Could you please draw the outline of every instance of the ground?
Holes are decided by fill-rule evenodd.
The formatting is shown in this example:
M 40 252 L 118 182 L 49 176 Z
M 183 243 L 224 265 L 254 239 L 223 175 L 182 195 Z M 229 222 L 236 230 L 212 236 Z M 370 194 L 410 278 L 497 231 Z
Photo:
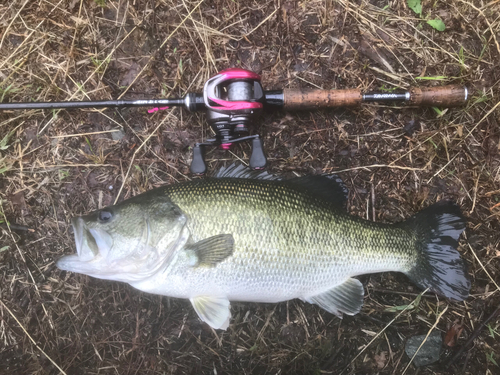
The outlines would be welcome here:
M 188 179 L 192 145 L 212 135 L 203 113 L 191 113 L 179 108 L 149 114 L 145 108 L 0 111 L 0 312 L 0 373 L 5 374 L 404 374 L 495 374 L 500 372 L 500 316 L 494 316 L 485 326 L 481 325 L 500 305 L 500 196 L 500 139 L 499 118 L 500 4 L 496 1 L 423 1 L 421 14 L 414 13 L 406 1 L 326 0 L 295 1 L 167 0 L 45 0 L 35 1 L 14 0 L 0 3 L 0 102 L 177 97 L 201 91 L 205 81 L 222 69 L 238 66 L 261 74 L 264 89 L 301 88 L 387 90 L 455 84 L 468 86 L 471 95 L 466 105 L 454 108 L 423 108 L 398 105 L 366 104 L 358 107 L 296 112 L 264 112 L 250 131 L 263 137 L 270 172 L 286 176 L 338 172 L 349 189 L 349 213 L 380 222 L 399 222 L 438 200 L 449 199 L 459 204 L 469 223 L 458 248 L 468 265 L 472 284 L 470 297 L 462 302 L 447 301 L 428 292 L 419 300 L 419 291 L 404 275 L 389 273 L 362 276 L 366 297 L 361 313 L 341 320 L 315 306 L 296 300 L 277 304 L 232 303 L 233 321 L 227 331 L 214 331 L 200 321 L 187 301 L 142 293 L 127 285 L 57 270 L 54 261 L 75 251 L 70 218 L 159 186 Z M 404 352 L 404 344 L 410 336 L 426 334 L 433 328 L 442 334 L 445 342 L 439 363 L 417 369 Z M 246 144 L 231 151 L 213 150 L 206 154 L 210 171 L 239 159 L 249 160 L 249 148 Z M 447 29 L 438 32 L 426 21 L 441 19 Z

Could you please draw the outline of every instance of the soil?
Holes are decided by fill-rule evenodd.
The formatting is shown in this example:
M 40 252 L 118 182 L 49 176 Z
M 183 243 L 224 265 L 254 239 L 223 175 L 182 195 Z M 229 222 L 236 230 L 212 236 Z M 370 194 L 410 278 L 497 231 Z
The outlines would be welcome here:
M 252 124 L 251 133 L 262 135 L 270 172 L 286 177 L 337 172 L 349 189 L 349 213 L 380 222 L 398 222 L 439 200 L 448 199 L 460 205 L 468 223 L 458 248 L 468 265 L 472 285 L 470 298 L 460 303 L 419 291 L 404 275 L 392 273 L 359 276 L 365 288 L 365 302 L 361 313 L 339 319 L 318 307 L 296 300 L 276 304 L 232 303 L 232 321 L 227 331 L 215 331 L 200 321 L 188 301 L 144 293 L 124 284 L 61 271 L 54 264 L 61 256 L 76 252 L 70 219 L 159 186 L 193 178 L 189 171 L 193 145 L 214 136 L 202 112 L 191 113 L 178 107 L 149 114 L 146 108 L 0 111 L 0 285 L 0 374 L 493 374 L 500 373 L 500 316 L 495 316 L 484 327 L 480 324 L 500 305 L 500 136 L 499 119 L 500 3 L 472 1 L 422 2 L 422 15 L 417 15 L 405 1 L 262 1 L 80 0 L 17 1 L 0 3 L 0 102 L 128 99 L 181 97 L 190 92 L 202 93 L 204 81 L 227 67 L 239 67 L 260 73 L 265 90 L 289 88 L 360 89 L 364 92 L 457 84 L 468 87 L 470 95 L 466 105 L 452 108 L 429 108 L 384 104 L 366 104 L 351 108 L 319 109 L 298 112 L 266 111 Z M 411 336 L 427 334 L 432 327 L 443 334 L 444 344 L 439 363 L 416 368 L 404 352 L 404 344 Z M 243 143 L 229 152 L 217 149 L 207 150 L 206 159 L 210 172 L 238 160 L 249 161 L 250 146 Z M 447 28 L 439 32 L 425 21 L 441 19 Z

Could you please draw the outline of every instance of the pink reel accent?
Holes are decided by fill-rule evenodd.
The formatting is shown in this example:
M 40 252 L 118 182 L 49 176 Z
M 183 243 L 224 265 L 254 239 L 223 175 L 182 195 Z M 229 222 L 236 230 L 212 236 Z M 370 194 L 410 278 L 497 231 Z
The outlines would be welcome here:
M 230 149 L 232 145 L 232 143 L 224 143 L 219 146 L 224 150 L 226 150 L 226 151 Z
M 227 101 L 219 99 L 217 99 L 209 97 L 210 100 L 220 105 L 223 108 L 216 108 L 219 110 L 224 110 L 222 109 L 230 110 L 251 109 L 255 109 L 262 108 L 263 104 L 258 102 L 236 101 Z
M 168 107 L 162 107 L 158 108 L 159 107 L 151 109 L 150 110 L 149 108 L 148 113 L 152 113 L 156 112 L 160 110 L 165 110 L 170 108 Z
M 223 75 L 225 76 L 225 80 L 234 79 L 248 79 L 260 81 L 260 76 L 257 74 L 251 71 L 239 68 L 230 68 L 219 72 L 218 76 L 219 75 Z
M 240 79 L 258 81 L 260 82 L 260 76 L 254 72 L 239 68 L 230 68 L 220 72 L 220 73 L 208 80 L 205 86 L 204 92 L 205 102 L 208 108 L 221 112 L 254 109 L 259 109 L 263 108 L 263 104 L 259 102 L 243 101 L 229 101 L 220 99 L 213 96 L 215 87 L 229 80 L 236 80 Z M 221 107 L 216 107 L 209 105 L 207 99 L 219 105 Z

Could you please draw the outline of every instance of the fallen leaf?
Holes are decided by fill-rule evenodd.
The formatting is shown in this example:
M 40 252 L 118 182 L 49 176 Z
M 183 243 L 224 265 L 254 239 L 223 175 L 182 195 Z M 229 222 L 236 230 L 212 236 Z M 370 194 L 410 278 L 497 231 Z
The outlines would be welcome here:
M 427 23 L 435 29 L 439 31 L 445 31 L 446 27 L 443 21 L 439 19 L 435 19 L 433 20 L 428 20 Z
M 358 51 L 364 55 L 388 70 L 395 75 L 395 72 L 392 66 L 389 62 L 386 54 L 382 50 L 381 48 L 378 48 L 374 40 L 369 40 L 367 35 L 363 35 L 363 39 L 359 47 L 358 46 Z
M 376 363 L 378 369 L 382 369 L 386 366 L 387 360 L 387 356 L 388 352 L 386 351 L 381 351 L 380 354 L 374 356 L 374 359 Z
M 88 24 L 88 21 L 85 19 L 73 16 L 70 17 L 73 22 L 75 22 L 75 23 L 77 27 L 79 26 Z
M 452 347 L 455 346 L 464 328 L 463 324 L 460 323 L 458 319 L 454 321 L 454 322 L 447 332 L 445 336 L 444 342 L 448 347 Z
M 128 71 L 123 75 L 123 77 L 120 82 L 120 85 L 124 86 L 128 86 L 129 85 L 133 82 L 140 71 L 140 67 L 137 63 L 133 62 L 130 67 Z
M 377 335 L 377 333 L 369 330 L 361 329 L 361 331 L 368 335 L 373 337 Z
M 24 195 L 23 191 L 20 191 L 10 196 L 13 205 L 16 205 L 21 207 L 21 209 L 25 209 L 26 207 Z

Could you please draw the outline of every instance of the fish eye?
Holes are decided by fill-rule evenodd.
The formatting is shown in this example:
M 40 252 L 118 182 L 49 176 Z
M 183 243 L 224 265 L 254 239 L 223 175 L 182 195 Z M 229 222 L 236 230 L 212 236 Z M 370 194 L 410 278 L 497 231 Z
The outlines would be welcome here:
M 98 218 L 100 222 L 108 222 L 112 219 L 113 215 L 110 211 L 104 210 L 100 210 L 98 214 Z

